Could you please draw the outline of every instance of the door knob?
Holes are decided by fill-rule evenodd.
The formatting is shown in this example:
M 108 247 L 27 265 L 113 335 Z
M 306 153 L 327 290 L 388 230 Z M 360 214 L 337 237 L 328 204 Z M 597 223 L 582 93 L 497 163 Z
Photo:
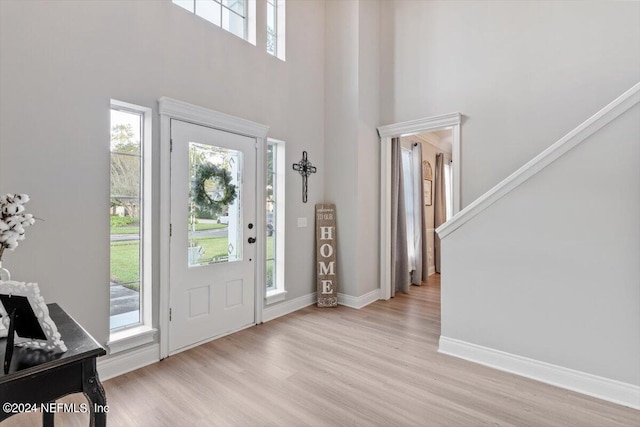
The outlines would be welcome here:
M 252 237 L 249 237 L 248 239 L 248 243 L 252 244 L 256 242 L 256 238 Z

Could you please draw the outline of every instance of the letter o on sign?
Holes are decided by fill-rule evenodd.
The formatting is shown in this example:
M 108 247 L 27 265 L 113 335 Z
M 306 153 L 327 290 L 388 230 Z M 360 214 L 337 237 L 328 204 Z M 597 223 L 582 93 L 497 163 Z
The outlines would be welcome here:
M 326 243 L 320 247 L 320 253 L 322 257 L 327 258 L 332 256 L 333 252 L 333 248 L 330 244 Z

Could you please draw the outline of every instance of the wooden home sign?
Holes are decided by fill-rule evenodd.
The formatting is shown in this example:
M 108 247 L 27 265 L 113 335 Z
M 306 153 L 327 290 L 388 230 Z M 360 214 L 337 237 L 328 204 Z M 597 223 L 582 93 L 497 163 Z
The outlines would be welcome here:
M 317 303 L 318 307 L 337 307 L 337 287 L 336 264 L 336 227 L 335 204 L 316 204 L 315 210 L 316 214 L 316 247 L 317 269 Z

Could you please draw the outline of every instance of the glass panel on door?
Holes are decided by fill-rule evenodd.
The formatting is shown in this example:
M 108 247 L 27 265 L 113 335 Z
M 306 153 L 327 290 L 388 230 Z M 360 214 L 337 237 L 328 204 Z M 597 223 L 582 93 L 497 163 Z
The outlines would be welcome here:
M 188 251 L 187 255 L 189 267 L 196 267 L 219 263 L 233 262 L 242 260 L 243 225 L 241 208 L 242 182 L 242 152 L 206 144 L 189 142 L 189 190 Z

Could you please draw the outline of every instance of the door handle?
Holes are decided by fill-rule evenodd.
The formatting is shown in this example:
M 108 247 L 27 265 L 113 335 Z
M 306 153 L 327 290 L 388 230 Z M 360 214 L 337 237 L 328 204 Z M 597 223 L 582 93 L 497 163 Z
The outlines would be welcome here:
M 248 239 L 248 243 L 252 244 L 256 242 L 256 238 L 252 237 L 249 237 Z

